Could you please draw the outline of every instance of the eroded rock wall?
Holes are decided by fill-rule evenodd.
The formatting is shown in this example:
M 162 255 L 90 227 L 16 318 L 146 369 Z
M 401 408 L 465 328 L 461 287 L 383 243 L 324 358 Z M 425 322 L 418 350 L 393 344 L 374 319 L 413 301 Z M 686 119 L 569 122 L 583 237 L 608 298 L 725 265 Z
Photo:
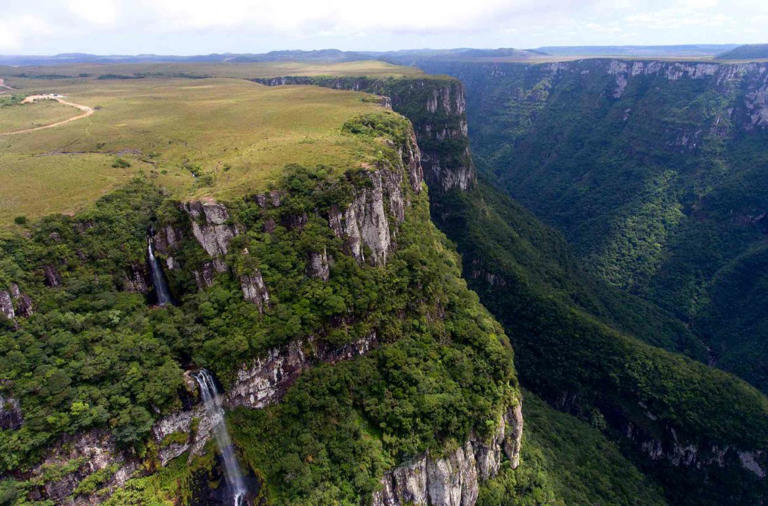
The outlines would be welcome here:
M 494 477 L 498 472 L 503 455 L 509 460 L 513 468 L 518 468 L 523 425 L 521 404 L 519 402 L 514 406 L 510 407 L 500 420 L 496 431 L 490 440 L 479 439 L 474 435 L 460 447 L 442 456 L 433 456 L 427 453 L 386 473 L 381 482 L 381 489 L 373 494 L 373 506 L 404 506 L 410 504 L 442 506 L 473 506 L 477 500 L 480 482 Z
M 367 78 L 318 78 L 302 76 L 287 76 L 278 78 L 254 79 L 254 81 L 271 86 L 293 84 L 316 85 L 333 88 L 368 92 L 386 97 L 393 110 L 407 117 L 413 124 L 421 151 L 421 160 L 426 180 L 432 192 L 447 192 L 454 189 L 466 191 L 476 183 L 476 172 L 473 164 L 469 146 L 464 88 L 461 82 L 455 79 L 409 78 L 390 80 Z

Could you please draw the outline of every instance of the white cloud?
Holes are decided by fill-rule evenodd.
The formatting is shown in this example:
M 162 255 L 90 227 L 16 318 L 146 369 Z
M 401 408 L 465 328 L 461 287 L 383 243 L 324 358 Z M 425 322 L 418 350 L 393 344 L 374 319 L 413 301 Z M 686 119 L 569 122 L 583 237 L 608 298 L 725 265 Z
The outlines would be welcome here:
M 765 31 L 768 0 L 474 0 L 467 2 L 444 0 L 390 0 L 374 3 L 357 0 L 33 0 L 2 0 L 3 14 L 0 20 L 0 50 L 16 49 L 26 53 L 50 53 L 76 51 L 107 53 L 159 52 L 185 54 L 216 51 L 253 52 L 284 48 L 394 49 L 420 47 L 535 47 L 543 45 L 715 43 L 732 42 L 766 42 L 768 35 Z M 20 24 L 17 20 L 33 15 L 40 23 Z M 41 25 L 50 31 L 41 37 Z
M 119 14 L 119 6 L 115 0 L 68 0 L 68 9 L 76 16 L 89 23 L 108 26 L 113 24 L 117 21 Z
M 447 2 L 443 0 L 391 0 L 376 6 L 370 3 L 357 0 L 293 1 L 253 0 L 142 0 L 142 8 L 154 13 L 158 20 L 175 29 L 200 29 L 245 26 L 279 32 L 291 32 L 319 26 L 321 30 L 336 33 L 356 33 L 380 30 L 395 32 L 450 30 L 463 31 L 485 21 L 490 21 L 501 12 L 512 9 L 517 10 L 530 9 L 542 3 L 531 0 L 484 0 L 468 5 L 462 2 Z
M 21 14 L 17 16 L 0 19 L 0 50 L 11 51 L 23 48 L 25 40 L 32 38 L 50 34 L 52 30 L 48 23 L 40 17 L 27 14 Z

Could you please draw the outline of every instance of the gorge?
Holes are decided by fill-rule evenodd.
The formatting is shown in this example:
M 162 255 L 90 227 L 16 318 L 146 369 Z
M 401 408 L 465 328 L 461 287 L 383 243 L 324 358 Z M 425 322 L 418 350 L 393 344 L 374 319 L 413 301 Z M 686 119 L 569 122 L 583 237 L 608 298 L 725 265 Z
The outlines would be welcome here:
M 762 392 L 706 362 L 710 358 L 761 387 L 756 378 L 727 365 L 728 347 L 699 330 L 715 313 L 692 312 L 652 296 L 654 258 L 686 230 L 704 238 L 706 225 L 731 235 L 706 304 L 718 306 L 733 279 L 760 271 L 762 207 L 763 66 L 588 60 L 547 64 L 451 62 L 443 58 L 415 62 L 429 72 L 452 74 L 460 79 L 387 66 L 385 77 L 359 71 L 281 75 L 282 68 L 209 66 L 212 75 L 114 74 L 77 77 L 97 86 L 150 84 L 137 97 L 167 84 L 174 91 L 194 88 L 206 98 L 202 107 L 225 107 L 234 80 L 245 97 L 257 92 L 261 109 L 274 97 L 294 97 L 279 107 L 278 119 L 313 99 L 334 122 L 328 132 L 302 131 L 279 153 L 293 156 L 262 180 L 250 179 L 259 170 L 241 165 L 270 146 L 236 142 L 258 122 L 226 130 L 253 112 L 242 106 L 207 116 L 227 145 L 210 160 L 193 158 L 216 143 L 161 138 L 130 160 L 147 172 L 113 190 L 79 213 L 51 215 L 21 226 L 19 234 L 0 238 L 1 377 L 0 382 L 0 498 L 18 502 L 44 500 L 59 504 L 208 504 L 223 499 L 252 504 L 500 505 L 505 504 L 757 504 L 766 496 L 768 402 Z M 585 233 L 607 240 L 626 234 L 627 226 L 652 231 L 616 256 L 596 255 Z M 619 200 L 635 195 L 655 205 L 627 215 Z M 294 132 L 275 127 L 262 135 L 277 144 Z M 741 296 L 758 308 L 759 281 Z M 735 216 L 724 211 L 738 196 L 744 206 Z M 595 207 L 618 214 L 589 221 Z M 305 148 L 319 163 L 296 162 Z M 578 199 L 597 190 L 615 195 Z M 618 259 L 643 260 L 627 269 Z M 176 148 L 185 156 L 168 164 Z

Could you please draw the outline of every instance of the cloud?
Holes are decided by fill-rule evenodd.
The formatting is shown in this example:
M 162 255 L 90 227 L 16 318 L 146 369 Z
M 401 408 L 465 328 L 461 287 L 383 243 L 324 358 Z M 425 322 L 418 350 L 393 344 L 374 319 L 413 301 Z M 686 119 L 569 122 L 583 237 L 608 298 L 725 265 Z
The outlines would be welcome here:
M 12 49 L 26 53 L 51 53 L 77 51 L 105 53 L 161 52 L 183 54 L 206 52 L 258 52 L 272 49 L 338 47 L 342 49 L 395 49 L 419 47 L 534 47 L 546 45 L 712 43 L 733 42 L 764 42 L 768 2 L 761 0 L 475 0 L 469 2 L 451 2 L 444 0 L 389 0 L 375 4 L 358 0 L 34 0 L 3 0 L 3 15 L 0 24 L 0 51 Z
M 91 24 L 107 26 L 115 24 L 119 15 L 119 6 L 115 0 L 68 0 L 68 8 L 72 14 Z
M 48 22 L 37 16 L 26 14 L 22 14 L 12 17 L 4 17 L 4 19 L 0 19 L 0 50 L 17 50 L 23 48 L 25 40 L 32 38 L 50 34 L 52 30 Z
M 379 30 L 396 33 L 403 32 L 446 30 L 464 31 L 494 19 L 500 12 L 512 10 L 528 10 L 543 3 L 532 0 L 483 0 L 472 4 L 471 8 L 465 3 L 440 0 L 390 0 L 372 9 L 371 3 L 354 0 L 297 1 L 251 0 L 221 0 L 214 2 L 207 0 L 142 0 L 142 8 L 153 13 L 154 17 L 173 29 L 209 29 L 233 27 L 245 27 L 268 30 L 274 32 L 292 32 L 319 27 L 326 32 L 339 33 L 367 33 Z

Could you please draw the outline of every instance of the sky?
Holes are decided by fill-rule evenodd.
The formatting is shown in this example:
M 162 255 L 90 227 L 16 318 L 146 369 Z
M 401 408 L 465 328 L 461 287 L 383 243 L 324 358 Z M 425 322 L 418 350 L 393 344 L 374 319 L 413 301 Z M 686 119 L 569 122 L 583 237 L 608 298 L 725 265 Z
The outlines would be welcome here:
M 391 50 L 420 48 L 495 47 L 532 48 L 551 45 L 642 45 L 744 43 L 768 43 L 768 0 L 369 0 L 0 0 L 0 54 L 53 54 L 75 52 L 102 54 L 160 54 L 257 53 L 281 49 Z

